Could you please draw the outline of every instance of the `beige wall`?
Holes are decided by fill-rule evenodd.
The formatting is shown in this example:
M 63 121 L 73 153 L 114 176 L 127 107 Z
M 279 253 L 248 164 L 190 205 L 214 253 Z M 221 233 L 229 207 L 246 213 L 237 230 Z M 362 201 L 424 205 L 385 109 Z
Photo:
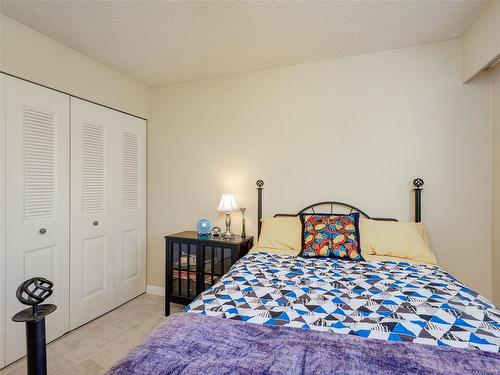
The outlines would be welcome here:
M 489 78 L 480 78 L 462 86 L 459 65 L 460 41 L 453 40 L 444 42 L 238 75 L 190 82 L 155 88 L 151 92 L 151 112 L 148 134 L 148 285 L 164 286 L 164 266 L 163 236 L 176 231 L 195 228 L 196 220 L 204 216 L 221 226 L 224 218 L 216 212 L 220 193 L 227 191 L 235 193 L 240 206 L 248 207 L 249 233 L 256 233 L 256 200 L 255 179 L 264 178 L 264 213 L 293 212 L 312 202 L 334 199 L 351 203 L 376 216 L 393 216 L 403 220 L 413 219 L 410 180 L 420 175 L 426 182 L 424 194 L 424 220 L 428 228 L 431 244 L 443 267 L 471 287 L 490 297 L 492 292 L 491 243 L 491 132 L 490 103 L 491 86 Z M 240 231 L 240 215 L 234 213 L 234 229 Z
M 492 261 L 493 283 L 493 300 L 497 306 L 500 306 L 500 66 L 497 66 L 496 70 L 492 72 L 493 86 L 492 104 L 493 116 L 493 129 L 492 133 L 493 153 L 493 188 L 492 192 L 493 200 L 493 252 Z
M 395 216 L 402 220 L 412 219 L 412 198 L 409 181 L 417 175 L 425 178 L 424 215 L 432 245 L 443 266 L 469 285 L 490 297 L 493 285 L 500 285 L 500 250 L 496 247 L 491 268 L 490 220 L 491 146 L 489 141 L 491 104 L 489 77 L 479 77 L 467 85 L 460 86 L 459 41 L 451 41 L 232 76 L 196 81 L 151 89 L 7 17 L 0 15 L 0 70 L 97 102 L 144 117 L 149 117 L 149 95 L 151 91 L 151 120 L 148 131 L 148 284 L 163 286 L 163 235 L 195 226 L 198 217 L 206 217 L 222 227 L 224 218 L 215 211 L 221 192 L 235 192 L 239 205 L 248 207 L 249 232 L 256 233 L 255 179 L 265 179 L 265 215 L 281 212 L 293 212 L 314 201 L 336 199 L 350 202 L 377 216 Z M 484 10 L 462 39 L 463 77 L 473 76 L 486 63 L 496 40 L 478 44 L 499 8 L 497 3 Z M 493 121 L 493 146 L 500 145 L 499 75 L 497 71 L 493 99 L 496 104 Z M 500 149 L 494 146 L 493 181 L 500 180 L 496 172 Z M 500 220 L 493 220 L 493 241 L 500 241 Z M 240 231 L 240 215 L 235 212 L 233 228 Z M 496 302 L 500 304 L 500 289 L 495 287 Z M 468 222 L 473 222 L 475 230 L 468 230 Z M 496 200 L 493 218 L 497 215 Z
M 61 44 L 5 16 L 0 14 L 0 70 L 42 84 L 67 92 L 71 94 L 143 117 L 147 119 L 149 110 L 149 88 L 145 85 L 137 82 L 120 73 Z
M 496 0 L 490 2 L 481 12 L 468 28 L 461 39 L 462 53 L 462 76 L 464 82 L 468 81 L 480 71 L 493 59 L 500 53 L 500 1 Z

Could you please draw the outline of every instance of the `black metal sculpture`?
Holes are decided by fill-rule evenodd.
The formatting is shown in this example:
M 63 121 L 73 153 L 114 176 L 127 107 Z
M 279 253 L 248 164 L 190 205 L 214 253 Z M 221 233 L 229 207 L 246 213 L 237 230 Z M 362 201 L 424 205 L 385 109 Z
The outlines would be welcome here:
M 26 322 L 26 328 L 27 362 L 28 375 L 43 375 L 47 374 L 46 348 L 45 321 L 45 317 L 55 311 L 57 307 L 51 304 L 40 304 L 52 295 L 52 291 L 53 283 L 45 278 L 39 277 L 35 277 L 27 280 L 20 285 L 16 292 L 17 299 L 23 304 L 31 306 L 32 307 L 23 310 L 14 315 L 12 320 L 16 322 Z

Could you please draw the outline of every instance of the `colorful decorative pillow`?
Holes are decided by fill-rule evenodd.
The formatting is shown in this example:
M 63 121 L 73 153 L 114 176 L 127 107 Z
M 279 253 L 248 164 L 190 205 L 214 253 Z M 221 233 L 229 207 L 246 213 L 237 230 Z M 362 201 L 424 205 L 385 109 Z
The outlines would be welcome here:
M 359 213 L 345 214 L 347 215 L 327 214 L 308 214 L 300 216 L 303 224 L 302 228 L 303 236 L 302 251 L 301 255 L 305 257 L 329 257 L 344 258 L 358 261 L 362 260 L 359 236 Z

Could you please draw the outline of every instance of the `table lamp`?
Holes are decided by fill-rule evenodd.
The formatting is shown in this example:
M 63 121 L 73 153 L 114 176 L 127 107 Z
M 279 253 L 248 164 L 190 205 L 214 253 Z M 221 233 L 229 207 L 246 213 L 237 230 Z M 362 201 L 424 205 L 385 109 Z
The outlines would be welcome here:
M 234 234 L 230 230 L 231 221 L 230 212 L 238 209 L 238 207 L 233 194 L 227 193 L 223 193 L 218 207 L 218 211 L 226 213 L 225 226 L 226 224 L 226 231 L 221 236 L 226 239 L 230 239 L 234 238 Z

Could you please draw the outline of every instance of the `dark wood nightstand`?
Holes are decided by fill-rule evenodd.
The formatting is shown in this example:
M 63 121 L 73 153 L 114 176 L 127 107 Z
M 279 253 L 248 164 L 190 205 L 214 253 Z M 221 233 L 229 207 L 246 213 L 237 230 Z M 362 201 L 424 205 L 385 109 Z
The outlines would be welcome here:
M 170 315 L 170 302 L 178 303 L 187 305 L 201 293 L 219 280 L 221 276 L 225 274 L 235 262 L 247 253 L 253 245 L 253 237 L 249 236 L 245 238 L 235 235 L 233 240 L 225 240 L 220 237 L 201 236 L 195 231 L 187 231 L 165 236 L 166 276 L 165 316 Z

